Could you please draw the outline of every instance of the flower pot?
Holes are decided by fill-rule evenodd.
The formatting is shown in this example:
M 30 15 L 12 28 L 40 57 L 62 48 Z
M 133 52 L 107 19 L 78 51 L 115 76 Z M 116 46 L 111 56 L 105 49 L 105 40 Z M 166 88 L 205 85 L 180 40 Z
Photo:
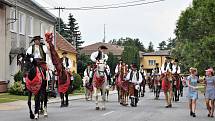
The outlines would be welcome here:
M 0 93 L 5 92 L 7 91 L 8 83 L 4 81 L 0 81 Z

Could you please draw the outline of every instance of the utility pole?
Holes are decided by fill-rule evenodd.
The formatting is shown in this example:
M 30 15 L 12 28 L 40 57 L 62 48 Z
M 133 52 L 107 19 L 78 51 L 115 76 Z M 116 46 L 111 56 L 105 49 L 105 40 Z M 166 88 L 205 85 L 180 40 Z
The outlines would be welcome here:
M 60 32 L 60 20 L 61 10 L 66 9 L 63 7 L 56 7 L 53 9 L 58 9 L 59 14 L 58 12 L 59 16 L 58 25 L 59 25 L 58 30 L 59 28 L 59 34 Z
M 106 33 L 105 30 L 105 23 L 104 25 L 104 34 L 103 43 L 105 43 L 106 38 L 106 34 L 105 36 Z

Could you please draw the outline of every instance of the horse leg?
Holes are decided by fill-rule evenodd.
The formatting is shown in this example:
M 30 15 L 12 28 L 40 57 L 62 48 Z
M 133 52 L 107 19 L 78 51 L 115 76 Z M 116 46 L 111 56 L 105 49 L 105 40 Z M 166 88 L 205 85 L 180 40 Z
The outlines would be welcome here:
M 29 112 L 30 110 L 29 114 L 30 112 L 30 119 L 34 119 L 34 115 L 32 111 L 31 104 L 31 100 L 32 94 L 29 90 L 28 101 Z
M 102 91 L 102 110 L 105 110 L 105 104 L 106 98 L 105 100 L 106 96 L 105 94 L 106 92 L 106 88 L 107 87 L 103 86 Z
M 65 106 L 64 101 L 64 94 L 62 93 L 60 93 L 61 101 L 61 106 L 59 107 L 64 107 Z
M 36 95 L 35 96 L 35 119 L 38 119 L 39 117 L 39 113 L 40 103 L 40 99 L 41 93 L 40 92 Z
M 48 94 L 45 90 L 44 94 L 45 92 L 44 97 L 44 116 L 48 116 L 47 109 L 48 96 Z
M 94 88 L 94 92 L 95 96 L 96 100 L 95 98 L 96 104 L 96 110 L 99 110 L 98 101 L 98 95 L 97 88 Z
M 69 102 L 68 95 L 69 95 L 68 90 L 65 94 L 66 101 L 65 104 L 66 102 L 65 106 L 68 107 L 69 106 Z
M 106 90 L 107 100 L 108 102 L 109 91 L 110 90 Z
M 85 98 L 87 102 L 88 99 L 88 92 L 86 86 L 84 88 L 85 94 Z

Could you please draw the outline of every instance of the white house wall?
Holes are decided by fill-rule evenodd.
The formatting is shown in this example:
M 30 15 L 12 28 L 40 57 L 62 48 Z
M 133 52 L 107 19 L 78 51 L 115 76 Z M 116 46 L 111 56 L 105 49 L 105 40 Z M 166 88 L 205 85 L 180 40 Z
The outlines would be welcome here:
M 26 49 L 31 45 L 30 42 L 33 36 L 36 36 L 41 35 L 44 39 L 44 36 L 45 32 L 50 31 L 54 33 L 54 29 L 55 23 L 52 22 L 54 21 L 48 21 L 45 16 L 40 15 L 37 13 L 36 13 L 27 6 L 22 5 L 20 4 L 16 4 L 18 5 L 16 13 L 17 13 L 17 17 L 19 17 L 20 12 L 24 14 L 25 16 L 25 31 L 24 35 L 19 33 L 19 28 L 20 28 L 19 24 L 19 20 L 16 21 L 16 26 L 17 24 L 16 31 L 17 32 L 14 32 L 10 31 L 10 24 L 7 26 L 8 28 L 7 34 L 8 32 L 7 38 L 9 39 L 8 42 L 11 43 L 6 46 L 11 49 L 18 48 L 22 48 Z M 3 78 L 7 80 L 9 79 L 12 84 L 13 82 L 13 75 L 15 74 L 19 71 L 19 67 L 17 65 L 17 57 L 15 57 L 12 62 L 11 65 L 7 65 L 9 66 L 9 72 L 7 75 L 7 79 L 5 78 Z M 30 35 L 30 17 L 33 17 L 33 35 Z M 10 22 L 10 10 L 16 9 L 14 8 L 9 8 L 7 12 L 8 15 L 7 22 Z M 8 52 L 7 58 L 9 58 L 9 54 L 10 50 Z M 42 29 L 41 29 L 40 25 L 42 22 Z M 40 31 L 42 30 L 42 32 Z

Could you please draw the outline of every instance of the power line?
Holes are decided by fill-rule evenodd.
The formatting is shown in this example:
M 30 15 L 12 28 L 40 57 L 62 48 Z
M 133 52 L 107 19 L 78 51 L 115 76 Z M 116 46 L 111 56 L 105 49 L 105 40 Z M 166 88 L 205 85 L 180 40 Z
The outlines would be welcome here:
M 157 0 L 146 2 L 142 2 L 147 0 L 139 0 L 137 1 L 133 1 L 124 3 L 125 4 L 127 4 L 129 5 L 119 5 L 119 4 L 123 4 L 123 3 L 119 3 L 118 5 L 119 6 L 114 6 L 114 4 L 112 4 L 112 7 L 111 4 L 107 5 L 102 5 L 105 6 L 109 6 L 111 7 L 96 7 L 94 6 L 90 7 L 86 7 L 72 8 L 63 8 L 61 9 L 70 10 L 92 10 L 105 9 L 109 9 L 120 8 L 124 8 L 128 7 L 137 6 L 151 4 L 165 1 L 167 0 Z M 56 8 L 49 8 L 51 9 L 43 7 L 46 9 L 52 10 L 56 10 Z M 140 3 L 135 3 L 136 2 L 140 1 L 138 2 L 143 1 Z M 129 4 L 127 3 L 134 3 L 136 4 Z

